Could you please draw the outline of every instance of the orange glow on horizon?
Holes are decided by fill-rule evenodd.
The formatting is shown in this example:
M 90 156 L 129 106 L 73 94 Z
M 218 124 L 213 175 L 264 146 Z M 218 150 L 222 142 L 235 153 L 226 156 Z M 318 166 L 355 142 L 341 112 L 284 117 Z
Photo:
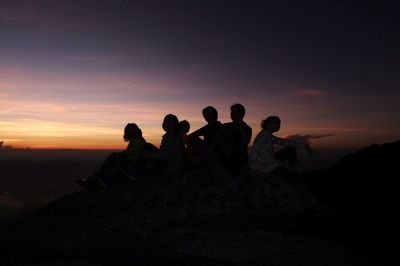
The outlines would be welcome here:
M 212 89 L 205 91 L 197 88 L 185 90 L 180 84 L 168 83 L 147 76 L 131 77 L 127 74 L 116 75 L 85 73 L 80 74 L 62 73 L 55 73 L 0 66 L 0 129 L 0 141 L 15 148 L 48 149 L 59 149 L 122 150 L 128 145 L 122 139 L 124 126 L 129 122 L 137 123 L 142 130 L 146 140 L 159 147 L 163 133 L 161 126 L 163 118 L 167 113 L 174 113 L 182 120 L 189 120 L 192 132 L 205 124 L 201 111 L 208 104 L 217 108 L 220 122 L 230 122 L 229 108 L 233 103 L 240 102 L 247 108 L 245 120 L 253 129 L 253 140 L 260 130 L 260 121 L 270 115 L 279 115 L 282 120 L 281 131 L 276 135 L 281 136 L 300 134 L 305 135 L 333 135 L 325 138 L 311 139 L 311 144 L 317 147 L 338 148 L 361 147 L 375 143 L 395 141 L 400 138 L 400 126 L 392 121 L 399 121 L 399 112 L 392 111 L 399 106 L 398 98 L 389 96 L 380 98 L 366 97 L 362 98 L 365 106 L 374 106 L 388 112 L 370 112 L 360 111 L 355 108 L 360 101 L 360 95 L 336 95 L 317 88 L 289 87 L 275 93 L 261 92 L 248 95 L 227 91 L 223 93 L 218 92 L 214 95 Z

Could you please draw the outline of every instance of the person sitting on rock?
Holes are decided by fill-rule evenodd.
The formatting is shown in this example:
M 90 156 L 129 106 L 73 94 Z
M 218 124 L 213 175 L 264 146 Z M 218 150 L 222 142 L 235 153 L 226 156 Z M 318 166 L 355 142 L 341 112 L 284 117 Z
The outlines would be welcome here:
M 184 144 L 183 161 L 184 168 L 185 168 L 191 165 L 190 155 L 189 154 L 190 138 L 188 134 L 188 133 L 190 130 L 190 124 L 187 120 L 183 120 L 179 122 L 178 127 L 178 132 L 182 139 Z
M 190 134 L 190 137 L 193 138 L 199 137 L 203 137 L 203 140 L 206 147 L 210 147 L 212 145 L 213 141 L 221 126 L 222 125 L 220 121 L 218 121 L 218 114 L 217 110 L 213 107 L 211 106 L 207 106 L 202 110 L 202 114 L 207 123 L 208 124 L 195 131 Z
M 230 116 L 233 122 L 227 123 L 224 125 L 231 126 L 232 126 L 240 131 L 241 135 L 242 135 L 243 143 L 246 147 L 250 143 L 252 135 L 252 127 L 248 126 L 246 122 L 244 122 L 245 111 L 245 107 L 242 105 L 238 103 L 232 105 L 231 108 Z
M 222 124 L 218 119 L 218 113 L 216 109 L 211 106 L 207 106 L 202 110 L 202 114 L 207 123 L 206 125 L 197 130 L 193 132 L 189 135 L 190 141 L 188 147 L 191 160 L 196 163 L 208 161 L 215 161 L 215 157 L 211 149 L 215 138 Z M 203 139 L 199 138 L 202 137 Z
M 232 173 L 237 173 L 239 169 L 247 164 L 248 160 L 248 154 L 247 147 L 251 139 L 252 133 L 252 128 L 245 123 L 243 119 L 245 115 L 245 107 L 238 103 L 231 106 L 231 111 L 230 115 L 233 122 L 224 123 L 221 127 L 215 140 L 213 144 L 213 148 L 219 153 L 221 163 Z
M 91 177 L 77 180 L 78 184 L 90 190 L 91 188 L 98 187 L 106 189 L 111 187 L 117 184 L 124 183 L 129 180 L 133 180 L 136 181 L 139 171 L 139 162 L 142 158 L 143 152 L 147 143 L 143 137 L 141 129 L 134 123 L 128 123 L 124 130 L 124 139 L 128 144 L 127 148 L 121 152 L 115 152 L 110 155 L 101 166 L 100 170 L 95 172 Z
M 187 120 L 183 120 L 179 122 L 178 127 L 178 132 L 181 137 L 183 141 L 186 146 L 189 144 L 189 138 L 188 133 L 190 130 L 190 124 Z
M 297 153 L 296 148 L 304 148 L 310 155 L 314 152 L 308 144 L 304 145 L 294 141 L 277 137 L 272 133 L 278 132 L 280 128 L 281 122 L 280 118 L 276 116 L 269 116 L 268 118 L 262 121 L 261 125 L 262 129 L 255 139 L 249 157 L 249 165 L 253 172 L 259 171 L 258 172 L 268 173 L 280 167 L 291 168 L 297 164 Z M 278 145 L 285 146 L 279 152 L 274 153 L 274 145 Z
M 163 122 L 162 127 L 166 133 L 163 135 L 160 147 L 160 149 L 149 156 L 156 161 L 156 174 L 170 175 L 178 172 L 182 170 L 183 165 L 183 161 L 184 143 L 178 131 L 179 120 L 174 114 L 169 114 L 165 116 Z

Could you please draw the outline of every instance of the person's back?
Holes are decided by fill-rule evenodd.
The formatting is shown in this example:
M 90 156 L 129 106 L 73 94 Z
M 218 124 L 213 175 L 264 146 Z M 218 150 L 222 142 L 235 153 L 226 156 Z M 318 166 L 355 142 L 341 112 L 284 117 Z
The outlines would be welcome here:
M 170 134 L 166 133 L 163 137 L 159 151 L 154 154 L 154 158 L 157 159 L 165 160 L 166 164 L 164 174 L 169 175 L 181 171 L 183 166 L 184 147 L 184 143 L 180 135 L 176 133 Z
M 161 170 L 160 170 L 163 174 L 168 175 L 181 171 L 183 162 L 184 143 L 181 137 L 178 132 L 178 124 L 179 122 L 176 116 L 169 114 L 164 118 L 163 127 L 166 133 L 164 134 L 161 142 L 160 149 L 152 154 L 152 158 L 159 161 Z
M 147 142 L 145 140 L 142 136 L 138 136 L 140 137 L 137 137 L 131 141 L 129 143 L 125 151 L 124 152 L 128 159 L 134 163 L 136 163 L 141 159 L 144 148 Z
M 252 135 L 252 128 L 249 126 L 247 124 L 244 120 L 245 113 L 245 109 L 243 105 L 242 105 L 238 103 L 231 106 L 231 111 L 230 115 L 232 120 L 232 122 L 226 124 L 229 124 L 234 127 L 238 129 L 242 135 L 243 143 L 246 147 L 250 143 Z
M 245 110 L 243 106 L 239 104 L 236 104 L 231 107 L 231 114 L 232 122 L 222 124 L 217 137 L 214 144 L 215 147 L 221 156 L 221 160 L 222 164 L 226 166 L 229 170 L 233 172 L 237 172 L 242 166 L 245 166 L 248 160 L 247 146 L 250 141 L 252 133 L 252 130 L 243 120 L 245 114 Z
M 274 155 L 274 143 L 272 134 L 266 130 L 261 130 L 257 135 L 254 141 L 253 146 L 249 153 L 249 164 L 250 168 L 254 171 L 258 171 L 260 172 L 267 173 L 279 166 L 280 166 L 280 163 Z
M 235 123 L 233 122 L 224 123 L 223 125 L 226 127 L 231 127 L 235 129 L 240 133 L 241 137 L 241 141 L 243 145 L 247 147 L 251 140 L 252 134 L 252 128 L 245 122 L 243 121 Z

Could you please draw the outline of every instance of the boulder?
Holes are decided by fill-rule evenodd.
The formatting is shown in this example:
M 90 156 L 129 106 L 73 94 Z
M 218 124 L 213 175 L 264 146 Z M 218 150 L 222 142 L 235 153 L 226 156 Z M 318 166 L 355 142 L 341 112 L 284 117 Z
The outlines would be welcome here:
M 248 169 L 233 177 L 220 167 L 206 167 L 185 172 L 175 176 L 147 179 L 127 187 L 123 191 L 97 192 L 82 192 L 65 196 L 52 202 L 28 218 L 3 228 L 0 234 L 0 241 L 10 260 L 17 260 L 23 257 L 29 262 L 52 258 L 83 258 L 87 257 L 108 258 L 165 258 L 163 259 L 191 256 L 231 261 L 254 260 L 270 256 L 280 249 L 281 235 L 277 231 L 285 231 L 293 228 L 303 221 L 307 205 L 297 187 L 296 183 L 289 178 L 282 178 L 271 175 L 252 174 Z
M 400 197 L 398 191 L 399 185 L 400 141 L 379 145 L 375 144 L 343 157 L 337 164 L 329 168 L 310 174 L 307 178 L 311 190 L 321 202 L 335 209 L 336 214 L 328 219 L 323 229 L 338 241 L 346 243 L 357 252 L 375 260 L 390 259 L 394 258 L 394 266 L 399 264 L 397 245 L 393 245 L 400 237 L 399 227 L 400 219 L 397 213 Z

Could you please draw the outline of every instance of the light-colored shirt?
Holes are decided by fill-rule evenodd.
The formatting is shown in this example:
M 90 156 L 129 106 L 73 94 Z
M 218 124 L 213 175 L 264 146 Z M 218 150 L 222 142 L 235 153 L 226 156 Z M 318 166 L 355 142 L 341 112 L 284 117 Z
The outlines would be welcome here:
M 258 171 L 262 172 L 267 173 L 271 171 L 277 167 L 282 166 L 282 163 L 275 157 L 274 152 L 274 145 L 279 145 L 294 146 L 300 148 L 302 147 L 300 143 L 293 141 L 277 137 L 272 134 L 268 131 L 263 129 L 256 137 L 254 141 L 253 146 L 249 154 L 249 165 L 252 171 Z

